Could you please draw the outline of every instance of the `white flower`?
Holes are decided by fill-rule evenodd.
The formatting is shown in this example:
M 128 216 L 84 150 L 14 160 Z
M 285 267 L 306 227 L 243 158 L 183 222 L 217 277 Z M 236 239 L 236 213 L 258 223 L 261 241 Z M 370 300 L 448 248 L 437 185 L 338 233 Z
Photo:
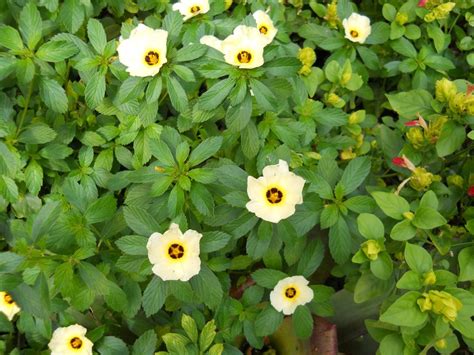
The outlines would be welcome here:
M 11 295 L 6 292 L 0 292 L 0 312 L 5 314 L 6 317 L 11 321 L 16 314 L 20 311 L 20 307 L 15 303 L 11 296 Z
M 289 217 L 295 213 L 295 204 L 301 204 L 303 201 L 302 191 L 304 186 L 305 180 L 289 171 L 288 165 L 286 161 L 280 160 L 277 165 L 266 166 L 263 170 L 263 176 L 256 179 L 250 176 L 248 177 L 247 186 L 247 193 L 250 200 L 246 205 L 247 209 L 258 217 L 270 222 L 277 223 L 281 220 Z
M 219 41 L 215 36 L 205 36 L 201 38 L 200 42 L 220 51 L 224 54 L 224 58 L 227 63 L 243 69 L 249 69 L 258 67 L 264 64 L 263 53 L 266 42 L 265 37 L 261 35 L 257 28 L 240 25 L 235 28 L 233 34 L 229 35 L 225 40 Z
M 280 280 L 270 294 L 270 301 L 273 307 L 278 311 L 286 315 L 293 314 L 296 309 L 299 305 L 303 305 L 310 302 L 313 298 L 314 294 L 312 289 L 306 285 L 310 282 L 302 276 L 293 276 Z
M 183 20 L 185 21 L 197 15 L 207 13 L 210 9 L 208 0 L 181 0 L 177 3 L 173 4 L 172 9 L 175 11 L 179 11 L 183 16 Z
M 78 324 L 77 324 L 66 327 L 61 327 L 56 329 L 48 345 L 52 355 L 91 355 L 93 354 L 92 350 L 93 344 L 86 336 L 87 329 Z
M 166 43 L 168 35 L 167 31 L 159 29 L 155 30 L 140 23 L 131 33 L 129 38 L 125 40 L 121 38 L 117 49 L 119 56 L 119 61 L 127 67 L 127 71 L 133 76 L 143 77 L 156 75 L 167 60 L 166 56 L 167 52 L 167 47 Z
M 352 13 L 349 18 L 343 20 L 343 25 L 345 32 L 345 38 L 346 38 L 353 42 L 364 43 L 371 32 L 370 19 L 367 17 L 356 13 Z
M 276 35 L 277 31 L 277 29 L 275 28 L 271 19 L 264 11 L 260 10 L 259 10 L 252 14 L 256 22 L 257 28 L 265 40 L 265 44 L 270 44 Z
M 153 233 L 150 237 L 147 244 L 148 253 L 148 257 L 153 266 L 152 271 L 163 280 L 176 280 L 187 281 L 200 272 L 201 262 L 199 255 L 200 251 L 199 241 L 203 235 L 193 230 L 188 230 L 183 234 L 178 225 L 173 223 L 164 234 L 157 233 Z

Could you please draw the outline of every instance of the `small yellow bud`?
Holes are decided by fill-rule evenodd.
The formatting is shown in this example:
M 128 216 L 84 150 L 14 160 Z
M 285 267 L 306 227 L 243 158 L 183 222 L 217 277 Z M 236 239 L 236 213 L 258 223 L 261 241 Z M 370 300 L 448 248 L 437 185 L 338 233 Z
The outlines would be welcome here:
M 414 189 L 418 191 L 422 191 L 427 189 L 430 186 L 434 179 L 434 175 L 426 170 L 425 168 L 417 167 L 412 172 L 412 174 L 410 182 L 410 186 Z
M 154 169 L 155 171 L 161 173 L 165 172 L 165 169 L 159 166 L 155 166 Z
M 444 291 L 440 291 L 431 290 L 429 293 L 429 297 L 432 303 L 432 312 L 439 315 L 443 315 L 443 320 L 446 322 L 451 321 L 455 321 L 457 317 L 458 312 L 463 306 L 461 302 L 455 297 L 448 293 Z
M 369 259 L 373 261 L 378 259 L 378 255 L 382 249 L 378 241 L 374 240 L 368 240 L 361 245 L 361 249 L 367 257 Z
M 403 252 L 399 251 L 400 252 L 395 253 L 395 255 L 394 255 L 396 259 L 400 261 L 404 261 L 404 256 Z
M 307 47 L 303 47 L 305 48 L 300 49 L 298 53 L 298 58 L 301 62 L 304 65 L 310 67 L 315 63 L 316 59 L 316 55 L 315 51 L 311 48 Z
M 348 120 L 349 124 L 357 124 L 363 122 L 365 119 L 365 110 L 360 110 L 358 111 L 352 112 L 349 116 Z M 376 142 L 375 140 L 372 142 Z
M 436 283 L 436 274 L 432 271 L 428 272 L 423 275 L 423 283 L 425 286 L 432 285 Z
M 355 152 L 353 152 L 352 148 L 350 148 L 343 150 L 340 154 L 340 158 L 343 160 L 349 160 L 353 159 L 358 156 L 357 155 Z
M 457 92 L 457 88 L 455 84 L 451 81 L 445 78 L 442 79 L 437 81 L 435 85 L 436 88 L 435 93 L 436 99 L 441 102 L 448 102 Z
M 425 133 L 425 136 L 429 144 L 435 144 L 438 140 L 441 130 L 443 126 L 448 120 L 447 116 L 438 116 L 430 122 L 428 129 Z
M 464 188 L 464 178 L 459 175 L 452 175 L 447 177 L 447 181 L 448 185 L 460 187 L 458 188 Z
M 339 21 L 339 18 L 337 12 L 337 0 L 333 0 L 329 5 L 328 3 L 326 15 L 324 18 L 328 23 L 330 27 L 335 28 L 336 28 Z
M 429 14 L 425 15 L 424 20 L 427 22 L 431 22 L 435 20 L 439 20 L 447 18 L 449 14 L 455 6 L 456 4 L 453 2 L 448 2 L 435 7 Z
M 432 309 L 432 304 L 431 299 L 430 299 L 428 294 L 427 293 L 423 293 L 423 297 L 418 299 L 417 302 L 418 305 L 421 311 L 424 312 L 428 311 Z
M 414 213 L 409 211 L 407 212 L 405 212 L 402 214 L 404 218 L 411 221 L 411 219 L 412 221 L 414 217 Z
M 320 160 L 321 158 L 321 154 L 316 152 L 306 152 L 305 155 L 310 158 L 316 160 Z
M 311 72 L 311 67 L 306 65 L 303 65 L 298 72 L 299 74 L 304 76 L 308 76 L 310 75 L 312 71 Z
M 225 0 L 225 10 L 229 9 L 232 4 L 233 1 L 231 0 Z
M 440 349 L 445 349 L 447 347 L 447 343 L 445 339 L 443 338 L 444 339 L 439 339 L 439 340 L 435 342 L 435 346 Z
M 402 26 L 406 24 L 408 21 L 408 16 L 407 14 L 402 12 L 398 12 L 396 15 L 395 22 Z
M 337 107 L 341 107 L 344 106 L 345 102 L 343 99 L 336 94 L 335 93 L 331 93 L 327 96 L 326 100 L 327 104 Z
M 424 147 L 426 143 L 426 141 L 424 135 L 423 130 L 417 127 L 413 127 L 408 130 L 407 134 L 407 139 L 408 139 L 415 149 L 420 149 Z

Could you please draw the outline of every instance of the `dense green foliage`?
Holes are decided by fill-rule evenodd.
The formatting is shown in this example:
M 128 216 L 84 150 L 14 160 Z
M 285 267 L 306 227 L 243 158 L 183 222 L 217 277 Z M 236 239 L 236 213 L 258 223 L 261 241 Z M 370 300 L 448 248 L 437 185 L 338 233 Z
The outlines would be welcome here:
M 1 0 L 0 4 L 0 291 L 7 291 L 22 309 L 12 321 L 0 312 L 0 353 L 45 354 L 55 328 L 77 323 L 85 326 L 98 354 L 222 354 L 239 354 L 249 346 L 262 349 L 265 338 L 275 333 L 285 317 L 270 304 L 269 293 L 286 276 L 301 275 L 308 279 L 315 298 L 290 315 L 296 336 L 306 340 L 313 332 L 313 315 L 342 317 L 332 305 L 332 295 L 343 288 L 352 292 L 356 303 L 368 302 L 378 309 L 380 318 L 366 320 L 367 331 L 379 344 L 379 354 L 425 354 L 432 348 L 447 355 L 460 347 L 474 352 L 474 209 L 468 189 L 474 184 L 473 134 L 474 120 L 474 0 L 429 0 L 420 7 L 417 0 L 306 1 L 286 0 L 210 1 L 210 11 L 187 20 L 165 0 Z M 305 179 L 303 202 L 292 216 L 275 224 L 261 219 L 247 210 L 247 177 L 260 177 L 265 166 L 277 164 L 280 159 L 288 162 L 291 171 Z M 190 281 L 165 281 L 153 274 L 146 246 L 152 232 L 165 232 L 172 222 L 201 233 L 200 249 L 201 269 Z M 279 33 L 264 49 L 264 65 L 251 69 L 240 69 L 225 62 L 221 53 L 199 42 L 204 34 L 225 38 L 240 24 L 256 26 L 251 13 L 266 9 Z M 138 23 L 168 31 L 166 62 L 155 76 L 130 76 L 116 54 L 120 36 L 127 39 Z M 354 12 L 370 17 L 371 34 L 363 44 L 345 39 L 342 22 Z

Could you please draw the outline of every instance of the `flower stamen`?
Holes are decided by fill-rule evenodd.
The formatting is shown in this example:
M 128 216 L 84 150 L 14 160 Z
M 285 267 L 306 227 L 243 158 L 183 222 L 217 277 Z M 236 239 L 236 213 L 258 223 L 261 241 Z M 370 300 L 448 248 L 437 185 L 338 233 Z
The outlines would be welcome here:
M 14 302 L 11 296 L 7 293 L 5 293 L 4 297 L 4 301 L 8 304 L 13 304 Z
M 168 248 L 168 253 L 171 259 L 179 259 L 183 257 L 184 255 L 184 248 L 182 245 L 175 243 Z
M 276 204 L 281 202 L 283 197 L 283 193 L 278 189 L 274 187 L 273 187 L 268 190 L 267 189 L 266 195 L 267 201 L 272 204 Z
M 357 38 L 359 35 L 358 31 L 354 30 L 352 30 L 351 29 L 350 34 L 353 38 Z
M 77 337 L 73 337 L 70 341 L 70 344 L 72 348 L 77 350 L 82 348 L 83 343 L 81 339 Z
M 268 33 L 268 28 L 264 25 L 263 25 L 259 27 L 259 31 L 260 33 L 265 35 L 266 34 Z
M 149 51 L 145 57 L 145 61 L 148 65 L 152 66 L 158 64 L 159 62 L 159 54 L 155 51 Z
M 286 297 L 291 299 L 295 297 L 297 293 L 296 289 L 294 287 L 290 287 L 285 290 L 285 295 Z
M 248 63 L 252 60 L 252 56 L 248 51 L 242 50 L 244 51 L 240 51 L 237 55 L 237 58 L 240 63 Z
M 191 7 L 190 10 L 191 13 L 194 14 L 198 13 L 201 10 L 200 6 L 195 5 Z

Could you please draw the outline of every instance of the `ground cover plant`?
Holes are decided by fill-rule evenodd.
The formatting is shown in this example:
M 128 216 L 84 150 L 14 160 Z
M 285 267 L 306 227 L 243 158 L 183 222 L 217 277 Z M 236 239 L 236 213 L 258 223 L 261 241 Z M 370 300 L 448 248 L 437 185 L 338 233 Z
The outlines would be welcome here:
M 472 353 L 474 349 L 474 206 L 474 160 L 472 156 L 474 133 L 474 0 L 398 0 L 309 0 L 179 0 L 4 0 L 0 6 L 0 354 L 314 354 L 319 353 L 384 354 Z

